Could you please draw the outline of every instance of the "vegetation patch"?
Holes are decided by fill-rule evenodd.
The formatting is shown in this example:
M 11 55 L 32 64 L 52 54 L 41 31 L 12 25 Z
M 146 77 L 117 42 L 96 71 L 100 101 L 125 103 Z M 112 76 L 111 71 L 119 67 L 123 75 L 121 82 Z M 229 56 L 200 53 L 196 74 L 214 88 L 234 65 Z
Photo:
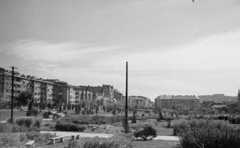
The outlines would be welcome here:
M 227 148 L 225 147 L 232 148 L 239 148 L 240 142 L 240 129 L 238 128 L 234 128 L 231 126 L 225 123 L 220 121 L 204 120 L 189 120 L 191 121 L 179 123 L 174 125 L 174 129 L 176 134 L 179 135 L 180 139 L 180 143 L 182 147 L 183 148 Z
M 157 131 L 155 129 L 148 125 L 144 126 L 143 128 L 137 129 L 138 130 L 134 132 L 134 136 L 137 138 L 140 138 L 144 140 L 145 142 L 148 138 L 152 139 L 157 136 Z
M 97 138 L 99 137 L 84 140 L 78 141 L 70 141 L 68 145 L 68 148 L 133 148 L 134 146 L 133 141 L 127 137 L 129 136 L 127 135 L 122 134 L 120 135 L 116 135 L 110 138 Z
M 61 121 L 57 123 L 55 127 L 56 130 L 63 131 L 77 131 L 81 132 L 85 130 L 87 128 L 83 125 L 75 124 L 76 123 L 61 122 Z

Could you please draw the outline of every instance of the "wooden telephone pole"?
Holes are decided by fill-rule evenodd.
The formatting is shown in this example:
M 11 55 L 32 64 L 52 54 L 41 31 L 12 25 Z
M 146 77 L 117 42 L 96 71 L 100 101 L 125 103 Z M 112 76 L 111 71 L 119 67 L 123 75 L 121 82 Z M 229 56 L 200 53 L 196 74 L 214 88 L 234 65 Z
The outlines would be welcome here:
M 128 62 L 126 62 L 126 94 L 125 98 L 126 96 L 125 109 L 125 133 L 128 133 Z
M 14 93 L 14 69 L 18 69 L 16 67 L 13 66 L 9 68 L 12 68 L 12 84 L 11 97 L 11 123 L 13 123 L 13 107 Z

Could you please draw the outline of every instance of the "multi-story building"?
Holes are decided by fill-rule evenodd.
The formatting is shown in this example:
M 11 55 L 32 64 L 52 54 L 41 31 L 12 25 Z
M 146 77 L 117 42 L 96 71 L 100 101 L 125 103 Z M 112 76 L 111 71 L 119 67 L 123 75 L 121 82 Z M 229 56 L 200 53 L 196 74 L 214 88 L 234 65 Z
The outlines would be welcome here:
M 238 93 L 237 102 L 237 106 L 240 112 L 240 90 L 238 88 Z
M 113 97 L 113 93 L 114 89 L 113 86 L 109 85 L 103 85 L 103 92 L 106 97 L 114 98 Z
M 128 106 L 131 108 L 136 108 L 134 107 L 140 108 L 144 108 L 144 100 L 143 99 L 136 96 L 131 96 L 129 97 L 128 98 Z
M 13 96 L 14 98 L 18 97 L 21 93 L 27 91 L 31 93 L 32 93 L 33 101 L 34 99 L 35 103 L 45 103 L 52 102 L 52 97 L 53 93 L 52 89 L 53 87 L 53 83 L 46 81 L 41 80 L 43 79 L 38 79 L 35 77 L 28 75 L 29 76 L 21 75 L 15 71 L 14 75 L 13 86 L 12 85 L 12 73 L 2 68 L 0 70 L 0 92 L 1 102 L 5 102 L 6 103 L 11 101 L 12 94 L 11 93 L 13 87 L 13 91 L 14 89 Z
M 1 68 L 0 69 L 0 102 L 2 106 L 2 102 L 4 93 L 4 75 L 5 77 L 4 73 L 5 69 Z M 2 107 L 1 105 L 0 108 Z
M 184 106 L 187 106 L 191 108 L 192 109 L 197 108 L 199 107 L 199 103 L 200 101 L 198 97 L 194 95 L 188 95 L 184 96 L 178 95 L 177 96 L 171 95 L 161 95 L 156 98 L 155 99 L 155 106 L 158 108 L 173 108 L 171 107 L 180 105 Z
M 114 89 L 113 94 L 113 98 L 115 98 L 118 102 L 122 102 L 124 98 L 123 94 L 116 89 Z
M 47 79 L 47 81 L 50 81 L 54 83 L 53 87 L 54 89 L 54 95 L 53 99 L 55 103 L 64 103 L 65 105 L 70 104 L 75 104 L 81 100 L 92 100 L 94 97 L 94 92 L 89 91 L 87 87 L 76 86 L 70 85 L 66 82 L 57 80 L 58 79 Z
M 151 102 L 150 104 L 151 100 L 149 98 L 142 96 L 131 96 L 128 98 L 129 106 L 130 107 L 135 108 L 133 107 L 142 108 L 150 108 L 151 106 Z
M 54 83 L 53 88 L 53 102 L 56 104 L 60 103 L 69 104 L 70 102 L 69 103 L 70 99 L 70 91 L 69 87 L 70 88 L 68 83 L 63 81 L 59 81 L 58 79 L 47 79 L 44 81 L 49 81 L 53 83 Z
M 46 81 L 42 81 L 44 80 L 40 81 L 41 82 L 40 89 L 41 89 L 40 92 L 40 102 L 43 103 L 48 104 L 52 104 L 53 102 L 53 89 L 54 83 Z
M 28 83 L 29 85 L 29 79 L 25 77 L 24 76 L 17 73 L 14 76 L 14 81 L 13 90 L 14 88 L 13 96 L 14 98 L 19 96 L 22 92 L 27 91 L 29 88 Z M 9 71 L 5 71 L 4 74 L 4 79 L 3 96 L 3 100 L 6 102 L 10 102 L 11 100 L 12 81 L 12 75 Z

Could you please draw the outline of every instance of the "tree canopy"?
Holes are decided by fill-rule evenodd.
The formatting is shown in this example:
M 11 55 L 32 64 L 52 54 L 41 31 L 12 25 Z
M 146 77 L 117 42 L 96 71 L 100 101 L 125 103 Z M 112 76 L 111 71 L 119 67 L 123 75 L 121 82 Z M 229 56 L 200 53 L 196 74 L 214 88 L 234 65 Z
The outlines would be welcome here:
M 16 104 L 20 106 L 24 106 L 28 105 L 32 98 L 32 94 L 27 91 L 25 91 L 21 93 L 20 94 L 17 98 L 16 96 L 15 100 Z

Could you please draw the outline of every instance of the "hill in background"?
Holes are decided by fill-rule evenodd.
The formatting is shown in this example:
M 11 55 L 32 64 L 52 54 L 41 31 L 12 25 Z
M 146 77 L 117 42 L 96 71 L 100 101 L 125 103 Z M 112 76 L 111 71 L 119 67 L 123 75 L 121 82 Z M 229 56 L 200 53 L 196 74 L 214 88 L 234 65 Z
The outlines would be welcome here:
M 203 101 L 207 101 L 222 102 L 222 101 L 229 102 L 227 101 L 233 102 L 237 102 L 237 96 L 226 96 L 223 94 L 214 94 L 212 95 L 202 95 L 198 96 L 200 99 L 200 103 L 202 103 Z

